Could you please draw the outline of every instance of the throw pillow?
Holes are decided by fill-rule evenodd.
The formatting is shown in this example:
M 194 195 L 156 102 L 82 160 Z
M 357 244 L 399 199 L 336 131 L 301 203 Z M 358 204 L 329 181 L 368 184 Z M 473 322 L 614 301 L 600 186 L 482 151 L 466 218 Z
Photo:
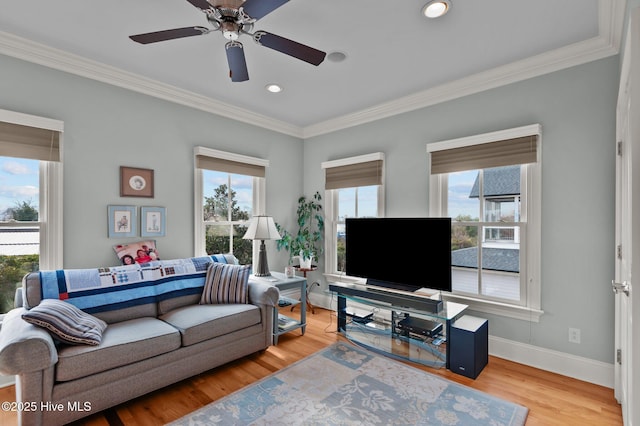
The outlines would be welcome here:
M 236 265 L 213 262 L 208 266 L 203 292 L 201 297 L 200 304 L 223 304 L 248 303 L 248 280 L 250 273 L 250 265 Z
M 56 299 L 43 299 L 39 304 L 22 315 L 22 318 L 26 321 L 37 326 L 43 327 L 64 343 L 75 344 L 99 345 L 101 341 L 103 331 L 106 329 L 107 325 L 104 321 L 89 314 L 81 310 L 72 304 Z

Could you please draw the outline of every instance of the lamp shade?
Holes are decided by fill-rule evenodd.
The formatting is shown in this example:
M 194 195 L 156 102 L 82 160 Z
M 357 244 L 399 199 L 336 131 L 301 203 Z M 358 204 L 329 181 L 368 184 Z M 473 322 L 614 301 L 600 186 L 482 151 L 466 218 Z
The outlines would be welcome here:
M 253 217 L 245 234 L 242 239 L 261 240 L 277 240 L 282 239 L 271 216 L 258 215 Z

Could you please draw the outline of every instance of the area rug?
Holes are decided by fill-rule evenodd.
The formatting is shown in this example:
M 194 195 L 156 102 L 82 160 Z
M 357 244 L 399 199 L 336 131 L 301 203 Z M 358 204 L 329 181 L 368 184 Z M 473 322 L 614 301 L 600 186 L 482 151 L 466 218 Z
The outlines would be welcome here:
M 347 343 L 336 343 L 261 380 L 200 409 L 170 424 L 174 425 L 400 425 L 524 425 L 528 412 L 527 408 L 467 387 Z

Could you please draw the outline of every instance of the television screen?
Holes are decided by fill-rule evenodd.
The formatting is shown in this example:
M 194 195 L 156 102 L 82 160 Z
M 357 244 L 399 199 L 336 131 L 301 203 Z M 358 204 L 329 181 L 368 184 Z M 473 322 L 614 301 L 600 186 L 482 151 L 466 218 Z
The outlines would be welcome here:
M 451 218 L 347 218 L 345 222 L 345 273 L 349 276 L 367 278 L 367 284 L 409 291 L 425 288 L 436 290 L 451 291 Z

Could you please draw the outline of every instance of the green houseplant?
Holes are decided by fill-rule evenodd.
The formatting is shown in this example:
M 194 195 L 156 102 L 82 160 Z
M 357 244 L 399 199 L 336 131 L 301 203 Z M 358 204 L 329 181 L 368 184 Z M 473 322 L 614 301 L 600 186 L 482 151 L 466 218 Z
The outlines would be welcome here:
M 315 256 L 316 260 L 323 250 L 322 240 L 323 238 L 324 225 L 323 210 L 321 202 L 322 198 L 318 191 L 309 199 L 303 195 L 298 199 L 297 216 L 298 231 L 294 234 L 289 232 L 278 224 L 276 225 L 281 237 L 277 242 L 277 248 L 280 252 L 283 248 L 289 252 L 289 264 L 291 264 L 293 256 L 300 256 L 301 268 L 304 261 L 310 265 L 311 261 Z

